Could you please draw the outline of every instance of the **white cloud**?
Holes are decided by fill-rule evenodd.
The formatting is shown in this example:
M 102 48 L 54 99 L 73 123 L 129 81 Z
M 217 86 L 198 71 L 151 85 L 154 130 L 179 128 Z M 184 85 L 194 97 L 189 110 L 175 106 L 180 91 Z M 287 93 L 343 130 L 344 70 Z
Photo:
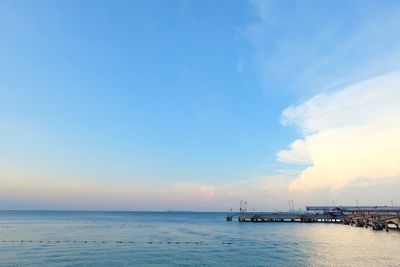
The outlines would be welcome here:
M 293 125 L 300 129 L 303 134 L 303 138 L 293 142 L 288 150 L 280 151 L 278 155 L 278 160 L 289 163 L 305 163 L 310 164 L 289 187 L 293 190 L 310 190 L 328 188 L 332 191 L 337 191 L 351 184 L 386 178 L 400 177 L 400 74 L 392 74 L 364 81 L 341 89 L 335 92 L 320 94 L 298 105 L 287 108 L 282 115 L 282 125 Z
M 312 164 L 311 160 L 307 145 L 307 142 L 304 140 L 296 140 L 290 145 L 290 149 L 288 150 L 279 151 L 277 157 L 278 155 L 278 159 L 282 162 L 292 163 L 307 164 Z

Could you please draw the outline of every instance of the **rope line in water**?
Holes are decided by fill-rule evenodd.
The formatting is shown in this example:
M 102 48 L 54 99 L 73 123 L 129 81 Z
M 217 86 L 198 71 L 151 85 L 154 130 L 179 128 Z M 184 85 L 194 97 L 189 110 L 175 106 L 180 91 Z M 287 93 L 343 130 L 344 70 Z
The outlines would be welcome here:
M 112 244 L 110 243 L 125 244 L 173 244 L 198 245 L 209 244 L 214 243 L 212 244 L 218 243 L 224 245 L 231 245 L 234 243 L 230 242 L 213 242 L 191 241 L 155 241 L 157 242 L 151 241 L 144 241 L 140 242 L 130 241 L 123 241 L 119 240 L 111 241 L 83 240 L 2 240 L 1 243 L 77 243 L 82 244 L 97 243 L 106 244 L 104 243 Z

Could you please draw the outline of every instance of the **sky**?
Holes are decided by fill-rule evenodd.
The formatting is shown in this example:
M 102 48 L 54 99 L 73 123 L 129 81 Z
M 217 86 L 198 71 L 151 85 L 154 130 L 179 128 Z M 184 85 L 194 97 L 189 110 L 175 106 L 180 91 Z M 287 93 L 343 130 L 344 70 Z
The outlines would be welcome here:
M 400 23 L 400 2 L 396 1 L 187 1 L 96 1 L 84 0 L 36 1 L 6 0 L 0 2 L 0 209 L 153 210 L 221 211 L 238 208 L 240 200 L 247 200 L 249 209 L 267 211 L 288 210 L 288 200 L 293 200 L 296 210 L 308 205 L 336 204 L 341 205 L 399 205 L 400 169 Z

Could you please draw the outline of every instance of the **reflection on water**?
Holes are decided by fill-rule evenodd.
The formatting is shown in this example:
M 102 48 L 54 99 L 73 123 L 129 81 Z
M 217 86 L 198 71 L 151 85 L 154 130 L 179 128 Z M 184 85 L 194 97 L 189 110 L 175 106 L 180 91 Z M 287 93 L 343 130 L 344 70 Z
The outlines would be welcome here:
M 226 222 L 223 213 L 177 213 L 123 212 L 0 212 L 0 262 L 1 266 L 28 265 L 59 265 L 63 266 L 78 265 L 130 266 L 134 265 L 141 266 L 145 265 L 156 266 L 176 265 L 185 266 L 189 265 L 204 266 L 275 266 L 290 265 L 295 266 L 324 265 L 357 266 L 361 265 L 376 266 L 400 266 L 400 231 L 387 232 L 336 224 L 276 223 L 250 223 Z

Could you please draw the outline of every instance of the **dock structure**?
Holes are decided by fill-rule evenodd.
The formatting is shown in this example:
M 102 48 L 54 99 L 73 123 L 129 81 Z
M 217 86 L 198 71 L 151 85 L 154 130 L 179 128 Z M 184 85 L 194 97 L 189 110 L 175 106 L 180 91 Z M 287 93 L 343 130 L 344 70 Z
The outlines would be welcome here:
M 373 213 L 381 213 L 396 214 L 400 214 L 400 206 L 306 206 L 306 211 L 317 212 L 336 211 L 340 211 L 346 214 Z
M 357 227 L 370 227 L 375 230 L 381 230 L 386 229 L 387 232 L 391 226 L 399 229 L 400 225 L 400 207 L 388 206 L 307 206 L 305 212 L 261 212 L 257 213 L 253 212 L 246 212 L 242 210 L 238 213 L 228 215 L 227 220 L 232 220 L 233 216 L 237 216 L 239 222 L 295 222 L 308 223 L 317 222 L 340 223 L 347 225 L 353 225 Z
M 264 212 L 262 213 L 243 213 L 238 215 L 238 221 L 241 222 L 339 222 L 345 217 L 344 215 L 320 214 L 305 213 L 289 212 Z

